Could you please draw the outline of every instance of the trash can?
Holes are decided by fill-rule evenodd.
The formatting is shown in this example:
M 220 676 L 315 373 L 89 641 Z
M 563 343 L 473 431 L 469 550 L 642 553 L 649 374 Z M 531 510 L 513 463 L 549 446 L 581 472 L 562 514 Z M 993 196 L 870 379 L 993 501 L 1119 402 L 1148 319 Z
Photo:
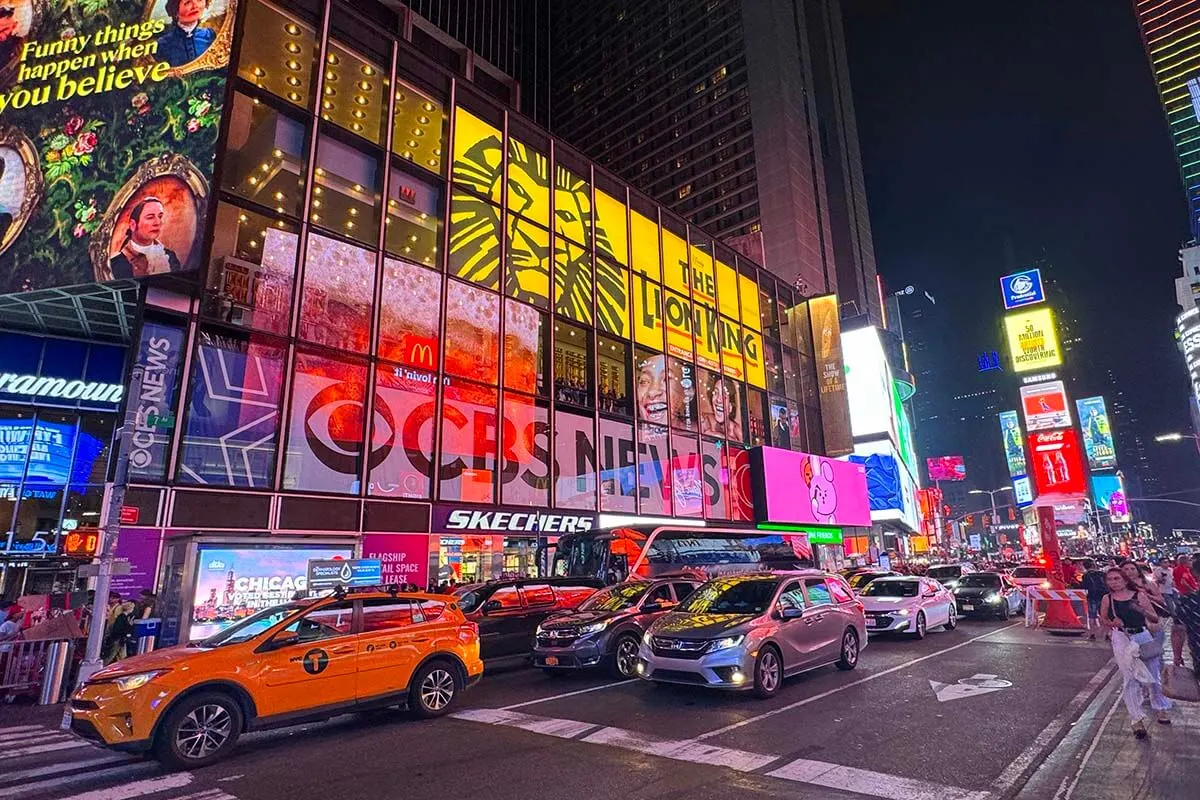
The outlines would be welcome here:
M 154 651 L 161 626 L 161 618 L 146 618 L 133 621 L 133 635 L 137 643 L 137 653 L 142 654 Z
M 60 702 L 63 692 L 70 657 L 74 644 L 68 640 L 56 640 L 49 643 L 45 651 L 41 690 L 39 701 L 39 705 L 52 705 Z

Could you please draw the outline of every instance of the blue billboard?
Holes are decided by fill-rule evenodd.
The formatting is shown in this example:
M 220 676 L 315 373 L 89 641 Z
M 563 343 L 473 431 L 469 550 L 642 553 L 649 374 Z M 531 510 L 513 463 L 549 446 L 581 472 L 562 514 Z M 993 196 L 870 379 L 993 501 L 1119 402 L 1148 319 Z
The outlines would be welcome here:
M 1009 310 L 1045 301 L 1044 289 L 1039 269 L 1030 269 L 1004 276 L 1000 280 L 1005 309 Z
M 40 420 L 35 425 L 32 419 L 0 419 L 0 482 L 18 484 L 24 479 L 26 483 L 60 484 L 89 482 L 97 458 L 104 447 L 104 443 L 87 433 L 77 433 L 74 424 L 63 424 Z

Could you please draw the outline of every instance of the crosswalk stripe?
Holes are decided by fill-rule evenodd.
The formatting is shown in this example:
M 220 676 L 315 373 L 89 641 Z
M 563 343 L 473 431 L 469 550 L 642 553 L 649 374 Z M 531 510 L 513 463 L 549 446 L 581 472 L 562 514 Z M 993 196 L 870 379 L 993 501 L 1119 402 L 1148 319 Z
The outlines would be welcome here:
M 38 791 L 44 791 L 55 788 L 83 782 L 93 783 L 105 778 L 122 777 L 132 777 L 141 773 L 158 769 L 159 765 L 149 762 L 138 762 L 131 764 L 123 764 L 105 769 L 94 770 L 84 773 L 0 788 L 0 798 Z
M 14 749 L 15 750 L 0 751 L 0 760 L 5 760 L 24 756 L 75 748 L 93 746 L 87 742 L 79 740 L 68 740 L 70 741 L 59 742 Z
M 0 735 L 20 732 L 46 729 L 46 726 L 42 725 L 27 725 L 23 726 L 12 726 L 0 727 Z
M 56 764 L 14 772 L 7 772 L 0 776 L 0 781 L 6 784 L 35 779 L 46 775 L 59 774 L 67 770 L 81 770 L 94 767 L 114 766 L 120 764 L 127 764 L 141 762 L 140 758 L 128 756 L 113 755 L 97 758 Z
M 215 788 L 186 795 L 179 796 L 168 799 L 170 800 L 238 800 L 237 798 L 219 789 Z
M 104 789 L 90 791 L 64 798 L 59 800 L 124 800 L 128 798 L 137 797 L 180 788 L 189 785 L 194 778 L 191 774 L 186 772 L 145 779 Z
M 45 732 L 31 732 L 27 734 L 11 735 L 6 737 L 0 735 L 0 745 L 5 746 L 16 746 L 28 744 L 40 744 L 55 740 L 64 741 L 74 738 L 69 734 L 61 732 L 55 732 L 47 731 Z

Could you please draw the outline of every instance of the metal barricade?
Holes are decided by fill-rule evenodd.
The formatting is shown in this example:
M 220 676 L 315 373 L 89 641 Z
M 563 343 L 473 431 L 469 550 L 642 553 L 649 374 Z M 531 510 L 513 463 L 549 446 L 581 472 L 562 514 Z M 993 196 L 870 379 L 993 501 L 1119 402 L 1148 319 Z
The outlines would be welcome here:
M 57 640 L 13 641 L 0 644 L 0 695 L 16 695 L 23 694 L 36 695 L 43 704 L 58 703 L 61 699 L 71 665 L 71 659 L 74 649 L 73 640 Z

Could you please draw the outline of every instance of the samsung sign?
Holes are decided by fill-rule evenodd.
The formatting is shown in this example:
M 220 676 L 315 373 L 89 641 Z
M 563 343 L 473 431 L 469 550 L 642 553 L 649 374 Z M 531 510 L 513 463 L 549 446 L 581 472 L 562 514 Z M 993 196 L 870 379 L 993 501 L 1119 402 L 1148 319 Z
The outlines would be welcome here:
M 1031 269 L 1004 276 L 1000 280 L 1005 309 L 1009 310 L 1045 301 L 1044 289 L 1039 269 Z
M 595 514 L 551 513 L 529 511 L 481 510 L 447 507 L 434 507 L 433 532 L 517 532 L 536 534 L 562 534 L 589 531 L 595 527 Z

